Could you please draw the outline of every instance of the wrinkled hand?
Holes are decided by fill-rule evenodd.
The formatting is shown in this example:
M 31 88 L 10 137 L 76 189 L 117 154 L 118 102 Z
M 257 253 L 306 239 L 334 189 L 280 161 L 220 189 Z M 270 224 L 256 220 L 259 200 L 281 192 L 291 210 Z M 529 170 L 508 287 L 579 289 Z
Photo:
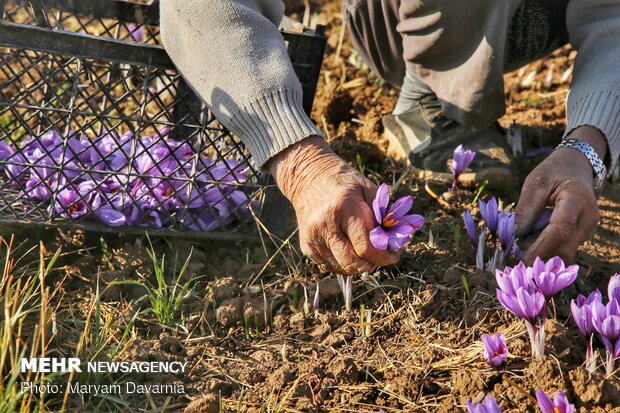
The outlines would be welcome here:
M 593 168 L 583 154 L 571 148 L 561 148 L 556 150 L 532 171 L 525 181 L 516 210 L 517 236 L 522 239 L 521 245 L 525 252 L 525 261 L 529 266 L 537 256 L 545 259 L 556 255 L 568 260 L 572 259 L 579 246 L 593 235 L 600 217 L 593 185 Z M 590 127 L 583 127 L 575 130 L 571 137 L 586 141 L 592 145 L 603 159 L 605 155 L 606 147 L 605 137 L 597 130 Z M 554 206 L 549 225 L 536 237 L 530 236 L 535 222 L 546 206 Z
M 317 263 L 322 265 L 323 270 L 353 275 L 371 270 L 377 266 L 393 264 L 399 260 L 399 253 L 378 250 L 370 242 L 369 233 L 375 226 L 371 204 L 377 190 L 376 186 L 335 154 L 322 138 L 312 137 L 293 145 L 270 160 L 267 166 L 274 177 L 284 195 L 292 202 L 297 218 L 302 252 Z

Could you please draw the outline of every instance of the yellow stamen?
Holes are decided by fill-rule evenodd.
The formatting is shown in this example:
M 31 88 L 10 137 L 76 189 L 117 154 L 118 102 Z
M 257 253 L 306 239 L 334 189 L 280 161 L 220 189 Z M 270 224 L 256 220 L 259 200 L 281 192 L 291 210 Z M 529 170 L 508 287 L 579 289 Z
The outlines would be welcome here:
M 384 227 L 392 227 L 398 224 L 400 221 L 396 219 L 391 219 L 390 217 L 395 213 L 391 212 L 389 212 L 384 218 L 382 223 Z
M 554 407 L 554 413 L 561 413 L 560 409 L 558 407 Z

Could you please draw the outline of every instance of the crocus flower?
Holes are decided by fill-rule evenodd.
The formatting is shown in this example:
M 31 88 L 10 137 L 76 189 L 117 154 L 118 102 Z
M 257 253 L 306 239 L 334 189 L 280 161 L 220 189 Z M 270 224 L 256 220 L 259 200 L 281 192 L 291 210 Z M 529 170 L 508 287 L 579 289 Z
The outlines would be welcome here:
M 594 301 L 601 302 L 602 304 L 602 296 L 599 290 L 597 289 L 588 296 L 587 298 L 580 294 L 578 295 L 576 299 L 571 300 L 571 311 L 574 320 L 582 334 L 589 339 L 592 334 L 594 334 L 595 330 L 592 320 L 593 312 L 593 305 Z
M 467 408 L 469 413 L 501 413 L 501 410 L 497 402 L 491 394 L 488 394 L 485 398 L 482 403 L 475 404 L 470 401 L 466 401 Z
M 389 189 L 386 184 L 382 184 L 379 188 L 373 203 L 374 215 L 378 226 L 370 232 L 370 238 L 371 242 L 377 249 L 384 250 L 389 249 L 395 251 L 400 250 L 410 240 L 412 236 L 424 223 L 424 217 L 414 214 L 406 215 L 412 207 L 413 201 L 412 196 L 407 196 L 399 199 L 392 204 L 388 210 L 389 196 Z
M 144 28 L 143 26 L 139 26 L 133 23 L 129 23 L 128 22 L 127 27 L 134 41 L 139 43 L 143 43 L 146 37 L 145 35 Z
M 101 207 L 95 211 L 95 216 L 104 224 L 111 227 L 116 227 L 121 226 L 126 224 L 127 220 L 126 216 L 122 212 L 115 209 L 109 204 Z
M 15 153 L 15 150 L 10 144 L 3 140 L 0 140 L 0 161 L 4 161 L 8 158 Z
M 85 215 L 89 213 L 89 208 L 79 194 L 75 191 L 69 188 L 65 188 L 58 193 L 55 205 L 55 212 L 66 218 L 72 218 L 74 219 Z
M 492 366 L 496 367 L 504 363 L 508 355 L 508 351 L 505 338 L 503 334 L 499 333 L 490 335 L 484 334 L 482 336 L 482 340 L 484 348 L 484 357 L 487 362 Z
M 499 288 L 497 291 L 497 298 L 504 307 L 518 317 L 524 320 L 527 329 L 529 334 L 533 357 L 540 358 L 544 353 L 544 337 L 545 339 L 544 326 L 545 316 L 543 309 L 546 304 L 546 300 L 543 294 L 538 291 L 532 279 L 532 271 L 521 262 L 514 268 L 507 267 L 502 271 L 496 270 L 496 278 Z
M 477 241 L 476 226 L 472 216 L 470 212 L 467 210 L 465 210 L 463 216 L 466 231 L 468 236 L 474 247 L 476 249 Z
M 593 336 L 596 331 L 593 324 L 594 301 L 602 302 L 601 292 L 597 289 L 588 296 L 587 298 L 580 294 L 578 295 L 577 299 L 571 301 L 571 311 L 573 318 L 579 329 L 586 339 L 586 369 L 592 374 L 596 368 L 596 363 L 597 355 L 593 352 L 592 345 Z
M 612 374 L 614 370 L 615 360 L 620 357 L 620 304 L 616 299 L 612 299 L 605 305 L 595 300 L 592 304 L 592 320 L 594 327 L 599 334 L 599 336 L 606 350 L 606 371 L 608 375 Z
M 577 264 L 566 267 L 563 261 L 560 257 L 554 257 L 545 263 L 537 256 L 532 268 L 532 274 L 534 282 L 539 291 L 544 295 L 547 300 L 551 299 L 556 294 L 560 291 L 573 283 L 577 277 L 579 268 Z
M 515 215 L 512 213 L 506 211 L 502 211 L 499 215 L 498 220 L 497 233 L 503 253 L 503 258 L 502 262 L 504 262 L 508 257 L 513 248 L 515 240 L 514 225 L 515 227 Z
M 497 297 L 502 305 L 516 316 L 532 324 L 536 324 L 545 303 L 545 299 L 543 295 L 537 291 L 532 291 L 522 287 L 519 287 L 514 297 L 498 289 L 497 292 Z
M 570 404 L 565 393 L 563 392 L 557 392 L 555 395 L 553 401 L 543 390 L 539 389 L 536 392 L 536 396 L 538 403 L 539 407 L 543 413 L 574 413 L 576 407 L 572 404 Z
M 467 169 L 474 159 L 477 152 L 464 149 L 463 145 L 459 145 L 454 152 L 452 163 L 453 177 L 452 190 L 455 190 L 457 185 L 457 181 L 460 174 Z
M 480 200 L 479 205 L 480 212 L 483 219 L 492 235 L 495 236 L 497 228 L 498 216 L 498 206 L 497 201 L 494 196 L 487 202 Z

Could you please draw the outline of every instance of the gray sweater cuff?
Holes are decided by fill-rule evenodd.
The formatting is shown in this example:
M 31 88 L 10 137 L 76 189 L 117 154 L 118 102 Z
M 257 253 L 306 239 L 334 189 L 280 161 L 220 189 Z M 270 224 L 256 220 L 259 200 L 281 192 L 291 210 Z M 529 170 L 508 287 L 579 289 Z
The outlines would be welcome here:
M 302 95 L 294 88 L 287 88 L 272 92 L 248 104 L 231 116 L 229 127 L 244 143 L 252 155 L 253 165 L 260 170 L 269 159 L 291 145 L 311 136 L 323 136 L 304 111 L 302 105 Z
M 620 155 L 620 96 L 616 90 L 603 90 L 595 91 L 593 90 L 573 96 L 569 92 L 567 112 L 568 122 L 565 137 L 577 127 L 586 125 L 595 127 L 601 131 L 606 137 L 610 154 L 611 166 L 609 170 L 612 171 Z

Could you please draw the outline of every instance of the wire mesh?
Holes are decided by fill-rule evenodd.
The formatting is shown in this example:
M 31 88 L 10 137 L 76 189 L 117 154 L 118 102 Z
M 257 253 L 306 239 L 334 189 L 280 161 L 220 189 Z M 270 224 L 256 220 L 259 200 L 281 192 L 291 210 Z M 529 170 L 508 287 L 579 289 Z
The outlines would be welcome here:
M 216 230 L 247 232 L 253 211 L 258 211 L 265 200 L 264 191 L 268 184 L 267 177 L 250 167 L 250 155 L 241 143 L 224 128 L 185 83 L 177 72 L 167 67 L 118 62 L 20 47 L 0 47 L 0 161 L 0 221 L 12 223 L 40 223 L 76 226 L 89 229 L 116 228 L 149 228 L 172 234 L 193 231 L 212 234 Z M 9 1 L 4 8 L 3 21 L 49 28 L 45 32 L 68 32 L 118 39 L 125 42 L 159 44 L 159 29 L 150 10 L 138 5 L 124 5 L 122 18 L 114 19 L 76 15 L 63 9 L 41 10 L 35 2 Z M 123 20 L 137 17 L 143 24 Z M 64 2 L 48 0 L 51 5 Z

